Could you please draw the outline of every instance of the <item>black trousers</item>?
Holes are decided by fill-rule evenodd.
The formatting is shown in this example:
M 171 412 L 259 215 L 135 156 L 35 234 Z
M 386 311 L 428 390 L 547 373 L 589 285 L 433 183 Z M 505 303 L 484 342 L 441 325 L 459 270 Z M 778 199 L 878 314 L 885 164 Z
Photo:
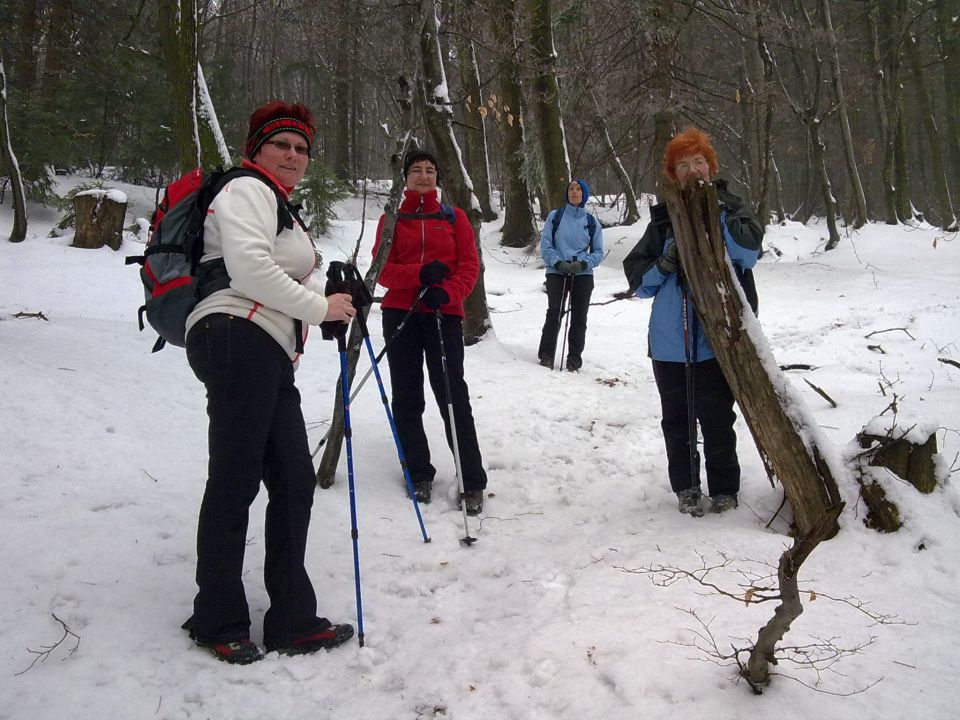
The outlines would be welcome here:
M 220 314 L 206 317 L 193 327 L 187 339 L 187 357 L 193 371 L 205 386 L 207 398 L 209 455 L 208 477 L 199 516 L 197 543 L 197 586 L 193 618 L 189 622 L 192 637 L 201 642 L 231 642 L 249 637 L 250 619 L 242 579 L 249 510 L 262 481 L 268 492 L 265 532 L 265 586 L 271 602 L 263 623 L 265 645 L 282 646 L 294 639 L 326 625 L 326 620 L 316 617 L 316 596 L 304 565 L 305 552 L 315 485 L 315 480 L 293 367 L 285 351 L 263 330 L 248 320 Z
M 447 443 L 452 450 L 453 446 L 436 317 L 431 313 L 414 312 L 398 335 L 397 330 L 407 312 L 386 307 L 382 312 L 383 334 L 388 345 L 387 356 L 391 375 L 392 411 L 412 481 L 432 481 L 436 473 L 431 458 L 422 418 L 425 406 L 423 365 L 425 360 L 430 385 L 444 423 Z M 483 467 L 467 385 L 464 379 L 464 353 L 462 319 L 452 315 L 441 315 L 441 322 L 463 478 L 465 493 L 486 488 L 487 478 Z
M 709 494 L 713 496 L 724 494 L 737 494 L 740 486 L 740 468 L 736 451 L 734 397 L 716 359 L 693 363 L 695 415 L 703 437 L 703 449 Z M 683 491 L 699 483 L 699 452 L 697 456 L 695 483 L 691 472 L 685 363 L 653 361 L 654 374 L 661 401 L 662 413 L 662 427 L 667 453 L 669 479 L 674 492 Z
M 579 363 L 584 349 L 589 305 L 594 285 L 593 275 L 577 275 L 573 277 L 552 273 L 546 275 L 546 286 L 548 301 L 548 307 L 537 356 L 546 355 L 554 358 L 561 325 L 561 306 L 563 302 L 564 286 L 569 296 L 569 306 L 570 318 L 567 338 L 568 356 Z

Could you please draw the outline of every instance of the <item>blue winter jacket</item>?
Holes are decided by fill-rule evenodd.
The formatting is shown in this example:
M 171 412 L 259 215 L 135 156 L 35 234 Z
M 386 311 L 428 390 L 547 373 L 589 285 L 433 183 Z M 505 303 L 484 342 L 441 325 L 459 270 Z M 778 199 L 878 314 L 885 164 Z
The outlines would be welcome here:
M 686 362 L 686 357 L 683 316 L 683 295 L 685 291 L 678 285 L 676 272 L 664 276 L 655 261 L 674 240 L 671 228 L 661 235 L 652 223 L 631 255 L 638 254 L 642 246 L 650 264 L 640 278 L 640 284 L 634 294 L 641 298 L 654 297 L 649 324 L 649 354 L 655 361 Z M 727 252 L 735 268 L 741 271 L 753 268 L 760 253 L 763 229 L 743 202 L 725 191 L 725 186 L 719 183 L 721 204 L 721 225 Z M 691 361 L 698 362 L 716 357 L 693 309 L 692 295 L 688 295 L 688 320 L 691 342 Z
M 552 211 L 545 222 L 541 234 L 540 249 L 546 268 L 547 274 L 560 274 L 555 268 L 556 263 L 562 261 L 581 260 L 587 262 L 587 268 L 577 275 L 593 275 L 593 269 L 601 263 L 604 256 L 601 224 L 596 220 L 591 253 L 587 227 L 587 213 L 583 207 L 574 206 L 568 203 L 564 208 Z M 558 212 L 563 214 L 555 236 L 553 232 L 553 217 Z

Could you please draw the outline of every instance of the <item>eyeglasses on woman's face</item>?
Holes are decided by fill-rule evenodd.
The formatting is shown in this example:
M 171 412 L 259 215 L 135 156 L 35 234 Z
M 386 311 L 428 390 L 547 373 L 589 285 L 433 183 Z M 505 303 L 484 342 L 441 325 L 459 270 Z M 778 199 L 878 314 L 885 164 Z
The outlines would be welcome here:
M 309 157 L 310 151 L 309 147 L 305 144 L 301 143 L 294 144 L 282 139 L 274 139 L 272 140 L 268 140 L 263 144 L 270 144 L 282 152 L 285 153 L 293 149 L 297 154 Z

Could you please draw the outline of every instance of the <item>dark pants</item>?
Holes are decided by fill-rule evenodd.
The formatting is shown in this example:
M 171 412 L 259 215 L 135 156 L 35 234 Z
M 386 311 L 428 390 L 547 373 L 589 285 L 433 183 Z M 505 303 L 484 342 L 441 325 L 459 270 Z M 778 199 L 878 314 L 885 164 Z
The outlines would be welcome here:
M 740 468 L 736 451 L 734 397 L 716 359 L 693 363 L 695 412 L 703 438 L 703 452 L 710 495 L 737 494 L 740 486 Z M 699 453 L 697 454 L 696 483 L 691 475 L 685 363 L 653 361 L 654 374 L 661 401 L 663 419 L 661 424 L 667 452 L 669 478 L 674 492 L 679 492 L 699 483 Z
M 410 473 L 412 481 L 432 481 L 437 473 L 430 460 L 430 452 L 422 420 L 425 405 L 423 368 L 425 359 L 430 384 L 445 426 L 447 445 L 453 448 L 436 317 L 432 314 L 416 312 L 411 316 L 398 336 L 397 330 L 406 313 L 402 310 L 386 308 L 382 310 L 384 339 L 389 343 L 387 354 L 391 377 L 393 415 Z M 465 493 L 485 489 L 487 478 L 483 467 L 467 385 L 464 379 L 464 353 L 462 319 L 452 315 L 441 315 L 441 321 Z
M 537 356 L 555 357 L 557 341 L 561 326 L 561 306 L 564 301 L 564 287 L 569 297 L 568 309 L 570 313 L 569 330 L 567 337 L 568 355 L 579 366 L 585 342 L 588 309 L 594 285 L 593 275 L 577 275 L 573 277 L 551 273 L 546 275 L 546 286 L 548 301 L 548 307 Z
M 263 330 L 250 321 L 226 315 L 212 315 L 195 324 L 187 339 L 187 357 L 192 370 L 205 386 L 207 397 L 209 457 L 208 477 L 199 517 L 197 544 L 197 593 L 194 603 L 194 615 L 189 625 L 192 637 L 201 642 L 231 642 L 249 637 L 250 620 L 242 579 L 249 510 L 262 480 L 268 492 L 265 532 L 265 586 L 271 603 L 264 619 L 264 642 L 268 647 L 282 645 L 326 622 L 316 618 L 316 596 L 303 563 L 315 486 L 315 478 L 292 365 L 284 350 Z

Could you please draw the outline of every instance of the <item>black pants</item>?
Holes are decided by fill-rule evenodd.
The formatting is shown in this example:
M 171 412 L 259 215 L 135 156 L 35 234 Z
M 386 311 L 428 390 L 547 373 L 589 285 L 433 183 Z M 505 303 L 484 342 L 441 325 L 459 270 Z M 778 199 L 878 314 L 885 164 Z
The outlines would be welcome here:
M 716 359 L 693 363 L 695 412 L 703 438 L 703 449 L 709 494 L 713 496 L 724 494 L 737 494 L 740 486 L 740 468 L 736 451 L 734 397 Z M 691 476 L 685 363 L 653 361 L 653 368 L 662 408 L 662 427 L 667 453 L 669 478 L 673 492 L 679 492 L 699 483 L 699 452 L 697 456 L 696 484 Z
M 386 308 L 382 311 L 384 340 L 390 343 L 387 354 L 391 377 L 392 397 L 391 407 L 412 480 L 432 481 L 437 473 L 430 460 L 430 452 L 422 418 L 425 407 L 423 366 L 425 359 L 430 384 L 445 426 L 447 445 L 453 448 L 436 317 L 432 314 L 415 312 L 398 336 L 397 330 L 406 313 L 402 310 Z M 465 493 L 485 489 L 487 480 L 478 443 L 467 383 L 464 379 L 464 353 L 462 319 L 452 315 L 441 315 L 441 321 Z
M 279 647 L 327 622 L 316 617 L 316 596 L 303 563 L 315 486 L 315 479 L 292 364 L 283 349 L 263 330 L 248 320 L 225 315 L 212 315 L 195 324 L 187 339 L 187 355 L 191 368 L 207 389 L 209 460 L 208 477 L 199 517 L 197 544 L 197 593 L 194 603 L 194 615 L 189 624 L 192 637 L 201 642 L 231 642 L 249 637 L 250 620 L 242 579 L 249 510 L 262 480 L 268 492 L 265 532 L 265 586 L 271 603 L 263 622 L 265 645 Z
M 587 325 L 587 317 L 590 300 L 594 286 L 594 279 L 592 275 L 577 275 L 573 277 L 552 273 L 546 275 L 546 285 L 548 301 L 548 307 L 537 356 L 555 357 L 558 336 L 561 328 L 561 306 L 564 300 L 564 287 L 569 295 L 569 310 L 570 314 L 569 329 L 567 337 L 568 357 L 579 365 L 584 347 Z

